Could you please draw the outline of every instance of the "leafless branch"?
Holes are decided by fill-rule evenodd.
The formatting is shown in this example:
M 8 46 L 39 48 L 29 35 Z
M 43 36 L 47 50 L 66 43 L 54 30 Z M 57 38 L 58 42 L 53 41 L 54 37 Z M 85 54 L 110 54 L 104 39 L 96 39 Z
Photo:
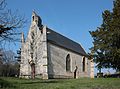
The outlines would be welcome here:
M 9 9 L 5 10 L 7 9 L 5 8 L 7 4 L 6 3 L 5 1 L 7 0 L 0 0 L 0 42 L 3 41 L 15 41 L 19 39 L 16 37 L 16 36 L 20 34 L 20 28 L 23 28 L 25 23 L 27 22 L 27 21 L 24 16 L 20 16 L 18 13 L 18 11 L 15 11 L 14 13 Z
M 6 4 L 5 0 L 0 0 L 0 10 L 2 10 L 6 7 L 7 3 Z

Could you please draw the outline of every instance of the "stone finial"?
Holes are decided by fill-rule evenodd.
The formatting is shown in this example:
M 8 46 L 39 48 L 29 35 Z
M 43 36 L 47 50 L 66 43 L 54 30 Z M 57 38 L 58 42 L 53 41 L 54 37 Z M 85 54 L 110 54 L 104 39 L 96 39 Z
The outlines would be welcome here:
M 24 43 L 25 41 L 24 37 L 24 33 L 22 31 L 21 36 L 21 42 Z

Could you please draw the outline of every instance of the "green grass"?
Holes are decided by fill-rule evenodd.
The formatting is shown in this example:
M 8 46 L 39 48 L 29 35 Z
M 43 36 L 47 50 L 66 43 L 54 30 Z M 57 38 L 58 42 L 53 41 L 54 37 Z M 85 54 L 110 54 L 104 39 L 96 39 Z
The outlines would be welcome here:
M 0 87 L 2 87 L 2 89 L 120 89 L 120 78 L 98 78 L 92 79 L 88 78 L 72 79 L 59 79 L 43 80 L 37 79 L 33 80 L 29 79 L 31 80 L 26 79 L 10 78 L 0 78 Z

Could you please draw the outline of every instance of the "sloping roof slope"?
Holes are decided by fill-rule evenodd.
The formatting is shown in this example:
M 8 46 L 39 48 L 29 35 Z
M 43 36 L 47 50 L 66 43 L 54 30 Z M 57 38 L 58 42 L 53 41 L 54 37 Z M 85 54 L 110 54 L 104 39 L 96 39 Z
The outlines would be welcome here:
M 47 40 L 51 42 L 56 45 L 63 47 L 70 50 L 80 54 L 84 56 L 87 56 L 86 52 L 84 50 L 81 46 L 81 45 L 77 43 L 62 35 L 48 28 L 47 29 Z

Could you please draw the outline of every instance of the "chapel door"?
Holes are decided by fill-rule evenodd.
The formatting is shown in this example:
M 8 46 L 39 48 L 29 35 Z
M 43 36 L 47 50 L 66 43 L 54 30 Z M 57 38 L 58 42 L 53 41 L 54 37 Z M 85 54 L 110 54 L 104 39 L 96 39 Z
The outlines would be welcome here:
M 31 66 L 31 78 L 34 79 L 35 79 L 35 66 L 34 62 Z

